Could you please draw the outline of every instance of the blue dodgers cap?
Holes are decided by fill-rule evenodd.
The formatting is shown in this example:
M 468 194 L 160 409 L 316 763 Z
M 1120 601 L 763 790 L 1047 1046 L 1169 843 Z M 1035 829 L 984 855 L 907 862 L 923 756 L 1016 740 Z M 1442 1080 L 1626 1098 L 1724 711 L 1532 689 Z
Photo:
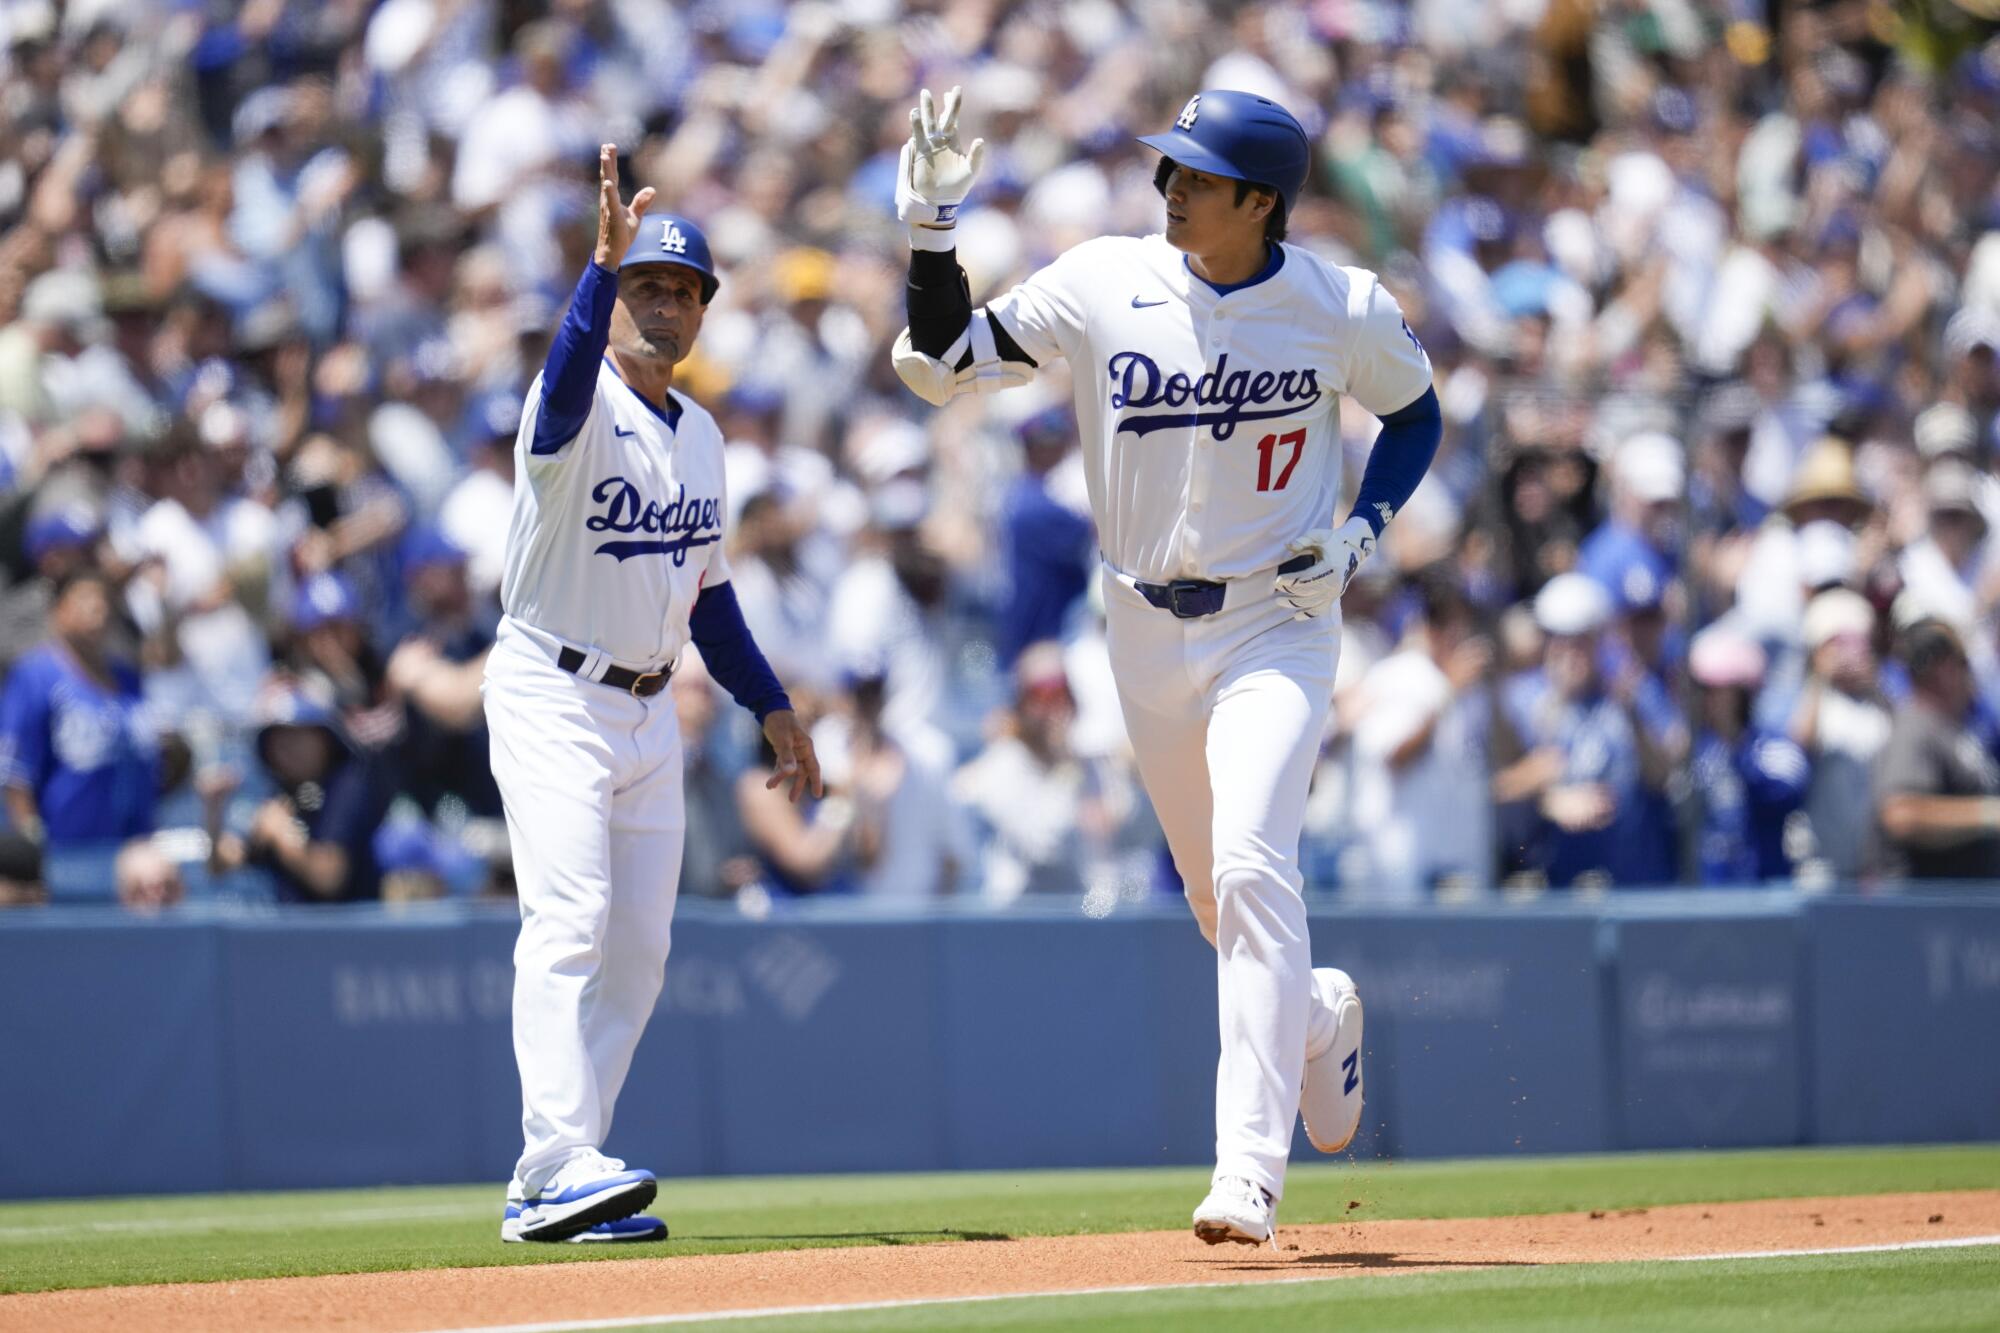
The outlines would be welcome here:
M 1166 158 L 1202 172 L 1262 185 L 1277 190 L 1289 215 L 1308 172 L 1310 148 L 1308 137 L 1297 119 L 1280 104 L 1251 93 L 1231 90 L 1210 90 L 1191 97 L 1167 133 L 1139 137 L 1137 141 L 1161 152 Z M 1164 173 L 1155 180 L 1164 193 Z
M 463 565 L 468 555 L 437 526 L 428 524 L 412 525 L 401 544 L 399 552 L 402 574 L 406 579 L 424 569 L 441 565 Z
M 360 610 L 360 599 L 351 581 L 344 575 L 333 572 L 322 572 L 309 577 L 300 587 L 292 618 L 293 628 L 300 633 L 308 632 L 332 621 L 358 619 Z
M 655 263 L 677 264 L 694 269 L 702 275 L 702 297 L 704 305 L 711 301 L 719 286 L 707 240 L 701 229 L 688 219 L 672 214 L 652 213 L 641 219 L 634 239 L 621 261 L 621 267 Z
M 89 546 L 103 532 L 103 526 L 95 510 L 85 503 L 79 502 L 36 516 L 27 526 L 24 538 L 24 546 L 29 559 L 37 562 L 45 555 L 56 550 Z
M 318 729 L 330 736 L 338 750 L 348 749 L 348 742 L 337 715 L 327 702 L 314 696 L 297 681 L 283 677 L 274 677 L 265 683 L 256 702 L 255 717 L 257 725 L 256 746 L 260 760 L 268 767 L 270 763 L 268 751 L 271 738 L 281 728 Z
M 490 389 L 475 397 L 468 403 L 460 423 L 460 433 L 467 446 L 505 439 L 511 441 L 518 432 L 523 406 L 521 393 L 505 389 Z

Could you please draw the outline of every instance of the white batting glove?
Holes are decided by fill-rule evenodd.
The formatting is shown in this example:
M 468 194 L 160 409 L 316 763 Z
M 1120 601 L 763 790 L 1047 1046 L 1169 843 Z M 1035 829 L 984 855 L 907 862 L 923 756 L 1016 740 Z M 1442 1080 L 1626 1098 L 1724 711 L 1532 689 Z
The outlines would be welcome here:
M 1275 592 L 1295 609 L 1295 619 L 1307 619 L 1326 613 L 1343 595 L 1362 563 L 1374 552 L 1378 540 L 1366 520 L 1358 515 L 1351 517 L 1337 529 L 1319 529 L 1291 542 L 1287 548 L 1294 553 L 1315 555 L 1315 564 L 1302 571 L 1276 578 Z
M 896 195 L 897 216 L 909 225 L 912 248 L 944 252 L 956 247 L 953 233 L 959 208 L 984 161 L 984 139 L 975 140 L 968 149 L 961 149 L 958 137 L 960 89 L 954 86 L 945 94 L 941 111 L 935 109 L 930 91 L 921 90 L 918 106 L 910 111 L 911 137 L 902 148 L 899 160 Z

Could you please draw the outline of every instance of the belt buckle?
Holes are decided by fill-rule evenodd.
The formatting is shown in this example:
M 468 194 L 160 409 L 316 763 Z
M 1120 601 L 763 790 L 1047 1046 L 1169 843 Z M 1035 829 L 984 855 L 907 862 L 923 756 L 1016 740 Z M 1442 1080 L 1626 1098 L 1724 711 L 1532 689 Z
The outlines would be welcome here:
M 1178 581 L 1167 585 L 1168 591 L 1169 609 L 1174 616 L 1184 619 L 1197 618 L 1203 613 L 1198 610 L 1183 610 L 1182 599 L 1183 595 L 1195 596 L 1205 592 L 1206 588 L 1184 581 Z
M 642 698 L 651 693 L 657 693 L 657 690 L 642 693 L 642 686 L 650 679 L 662 678 L 667 674 L 663 671 L 650 671 L 637 674 L 628 689 L 628 693 L 635 698 Z

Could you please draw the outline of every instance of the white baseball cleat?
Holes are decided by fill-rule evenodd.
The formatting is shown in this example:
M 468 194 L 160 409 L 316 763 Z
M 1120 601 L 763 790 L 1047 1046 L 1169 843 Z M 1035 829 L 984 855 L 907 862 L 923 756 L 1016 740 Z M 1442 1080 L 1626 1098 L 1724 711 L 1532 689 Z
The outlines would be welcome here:
M 652 1203 L 657 1191 L 657 1181 L 651 1171 L 625 1169 L 622 1162 L 590 1151 L 564 1164 L 538 1195 L 520 1202 L 517 1238 L 526 1241 L 562 1241 L 600 1225 L 635 1215 Z
M 566 1244 L 610 1244 L 655 1242 L 668 1240 L 669 1230 L 666 1221 L 644 1214 L 639 1214 L 601 1223 L 568 1236 Z M 528 1238 L 522 1234 L 522 1205 L 511 1201 L 506 1207 L 500 1233 L 503 1243 L 525 1243 Z
M 1254 1245 L 1272 1241 L 1275 1222 L 1275 1205 L 1271 1195 L 1259 1186 L 1245 1178 L 1230 1176 L 1215 1181 L 1210 1192 L 1193 1214 L 1195 1235 L 1211 1246 L 1225 1241 Z
M 1337 968 L 1314 969 L 1312 981 L 1321 1003 L 1336 1016 L 1331 1033 L 1316 1052 L 1309 1047 L 1300 1107 L 1309 1140 L 1322 1153 L 1336 1153 L 1348 1147 L 1358 1130 L 1363 1102 L 1362 1057 L 1363 1009 L 1351 977 Z

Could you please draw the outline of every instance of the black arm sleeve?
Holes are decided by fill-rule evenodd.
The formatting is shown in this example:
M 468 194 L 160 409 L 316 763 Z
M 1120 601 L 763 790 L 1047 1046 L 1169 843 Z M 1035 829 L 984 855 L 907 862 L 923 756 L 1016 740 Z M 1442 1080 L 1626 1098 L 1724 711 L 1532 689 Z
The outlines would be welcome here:
M 969 284 L 952 251 L 941 252 L 913 250 L 906 288 L 906 309 L 912 347 L 926 355 L 940 358 L 964 332 L 972 315 Z M 1000 322 L 987 316 L 1001 358 L 1031 366 L 1036 364 L 1013 339 Z M 956 369 L 962 369 L 971 357 L 969 350 Z

